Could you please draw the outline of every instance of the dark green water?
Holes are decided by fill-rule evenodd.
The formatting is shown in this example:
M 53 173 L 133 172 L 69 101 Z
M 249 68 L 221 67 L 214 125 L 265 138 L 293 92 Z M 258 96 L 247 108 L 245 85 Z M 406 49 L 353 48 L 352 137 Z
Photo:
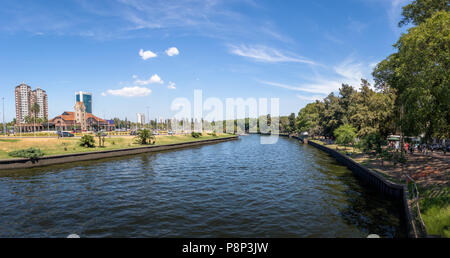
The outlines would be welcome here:
M 388 201 L 374 192 L 362 186 L 347 169 L 321 151 L 292 139 L 282 138 L 275 145 L 260 145 L 260 135 L 242 136 L 240 140 L 174 151 L 63 165 L 17 171 L 3 171 L 0 175 L 0 237 L 65 237 L 73 232 L 83 237 L 365 237 L 369 234 L 378 234 L 384 237 L 403 237 L 399 216 L 399 204 Z

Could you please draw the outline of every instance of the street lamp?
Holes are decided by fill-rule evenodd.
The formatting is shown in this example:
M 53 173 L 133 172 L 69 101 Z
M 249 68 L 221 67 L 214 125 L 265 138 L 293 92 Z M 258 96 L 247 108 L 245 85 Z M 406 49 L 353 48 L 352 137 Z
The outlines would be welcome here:
M 3 130 L 5 135 L 6 135 L 6 131 L 5 120 L 4 103 L 5 98 L 3 97 L 2 96 L 3 108 L 3 113 L 2 111 L 3 117 Z

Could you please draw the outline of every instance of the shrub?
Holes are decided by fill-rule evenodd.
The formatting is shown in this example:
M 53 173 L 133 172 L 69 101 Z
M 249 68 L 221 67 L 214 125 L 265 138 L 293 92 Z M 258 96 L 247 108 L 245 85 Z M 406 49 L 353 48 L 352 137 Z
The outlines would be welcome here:
M 143 129 L 138 131 L 136 136 L 135 139 L 138 144 L 143 144 L 141 145 L 150 144 L 155 144 L 156 140 L 155 136 L 153 134 L 150 130 L 146 129 Z
M 92 148 L 95 147 L 95 141 L 93 136 L 91 135 L 84 135 L 80 140 L 80 146 L 88 148 Z
M 360 141 L 358 145 L 360 146 L 357 146 L 365 152 L 366 153 L 370 153 L 373 149 L 377 153 L 381 153 L 382 151 L 382 146 L 387 144 L 386 140 L 378 133 L 373 133 L 363 137 Z
M 194 138 L 198 138 L 202 136 L 202 134 L 200 133 L 195 132 L 191 132 L 191 136 Z
M 334 131 L 334 134 L 336 138 L 336 143 L 345 145 L 346 147 L 349 143 L 353 143 L 355 139 L 356 135 L 356 129 L 350 125 L 346 124 L 345 124 L 343 125 L 342 125 Z
M 40 157 L 44 156 L 44 154 L 40 149 L 32 148 L 28 148 L 30 149 L 26 149 L 15 151 L 13 151 L 7 154 L 10 156 L 15 157 L 28 158 L 33 160 L 37 160 Z

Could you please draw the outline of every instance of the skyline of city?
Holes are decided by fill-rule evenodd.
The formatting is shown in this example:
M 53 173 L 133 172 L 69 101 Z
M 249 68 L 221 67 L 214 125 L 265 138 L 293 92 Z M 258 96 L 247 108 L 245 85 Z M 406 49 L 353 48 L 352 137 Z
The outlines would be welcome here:
M 14 116 L 14 94 L 6 89 L 23 81 L 36 87 L 46 88 L 49 99 L 49 116 L 54 117 L 60 113 L 58 109 L 69 110 L 74 106 L 68 100 L 77 91 L 91 92 L 95 98 L 95 112 L 104 117 L 117 117 L 135 121 L 137 112 L 146 113 L 146 107 L 150 106 L 150 117 L 171 117 L 170 103 L 177 97 L 193 98 L 194 89 L 202 89 L 205 97 L 232 98 L 240 97 L 245 98 L 280 97 L 280 114 L 285 115 L 296 112 L 310 102 L 325 97 L 329 92 L 337 90 L 343 82 L 359 88 L 361 76 L 372 82 L 371 72 L 374 65 L 393 52 L 392 43 L 409 27 L 397 28 L 400 17 L 401 7 L 410 1 L 368 0 L 324 1 L 305 2 L 295 1 L 280 5 L 270 1 L 213 1 L 210 6 L 204 7 L 200 1 L 180 1 L 173 7 L 177 16 L 170 18 L 170 9 L 164 1 L 155 1 L 145 9 L 138 9 L 139 5 L 146 6 L 146 1 L 101 1 L 97 3 L 69 1 L 65 4 L 55 3 L 49 9 L 44 2 L 26 1 L 4 1 L 0 13 L 0 21 L 4 26 L 0 27 L 0 73 L 1 97 L 5 97 L 5 119 L 10 122 Z M 73 17 L 82 17 L 91 24 L 87 28 L 84 23 Z M 187 16 L 190 22 L 180 24 Z M 62 18 L 70 10 L 73 14 Z M 112 18 L 108 13 L 117 13 Z M 193 14 L 187 10 L 197 10 Z

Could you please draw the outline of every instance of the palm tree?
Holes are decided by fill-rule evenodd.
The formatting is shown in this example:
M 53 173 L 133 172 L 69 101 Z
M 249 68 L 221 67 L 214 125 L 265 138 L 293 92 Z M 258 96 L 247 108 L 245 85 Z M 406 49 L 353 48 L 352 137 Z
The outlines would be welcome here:
M 136 137 L 136 141 L 140 144 L 144 145 L 147 144 L 155 144 L 156 139 L 152 132 L 150 130 L 146 129 L 141 129 L 143 130 L 139 130 Z
M 36 117 L 37 115 L 40 111 L 40 106 L 36 103 L 34 103 L 31 108 L 31 111 L 34 116 L 34 133 L 36 130 Z

